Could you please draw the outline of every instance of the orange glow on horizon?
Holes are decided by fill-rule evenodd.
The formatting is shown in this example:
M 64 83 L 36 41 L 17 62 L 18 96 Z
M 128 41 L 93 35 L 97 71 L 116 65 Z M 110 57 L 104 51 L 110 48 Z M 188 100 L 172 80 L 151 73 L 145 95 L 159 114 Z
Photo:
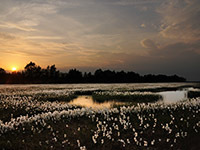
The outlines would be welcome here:
M 16 67 L 12 67 L 12 69 L 11 69 L 13 72 L 18 70 L 17 69 Z

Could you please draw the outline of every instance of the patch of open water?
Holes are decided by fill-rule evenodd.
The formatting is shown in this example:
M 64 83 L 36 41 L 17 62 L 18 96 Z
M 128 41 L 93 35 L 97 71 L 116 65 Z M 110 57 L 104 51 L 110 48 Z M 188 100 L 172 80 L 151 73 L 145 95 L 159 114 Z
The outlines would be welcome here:
M 125 103 L 126 102 L 118 102 L 113 100 L 111 101 L 107 101 L 100 103 L 97 102 L 93 100 L 92 96 L 88 95 L 87 96 L 83 95 L 85 96 L 78 96 L 78 97 L 74 99 L 70 102 L 68 103 L 71 104 L 86 107 L 95 109 L 112 108 L 114 104 L 115 105 L 121 105 Z M 161 100 L 165 103 L 173 103 L 177 102 L 181 100 L 184 100 L 188 98 L 188 91 L 192 89 L 190 88 L 186 88 L 186 89 L 174 91 L 168 91 L 158 92 L 156 93 L 162 96 L 162 98 Z
M 71 101 L 70 100 L 69 104 L 81 106 L 95 109 L 111 108 L 114 106 L 112 105 L 117 105 L 122 104 L 122 103 L 114 101 L 106 101 L 101 103 L 95 102 L 93 98 L 91 98 L 93 97 L 88 95 L 88 96 L 83 95 L 85 96 L 79 96 Z
M 178 101 L 187 99 L 188 97 L 188 91 L 186 90 L 179 90 L 175 91 L 170 91 L 158 92 L 158 94 L 162 96 L 162 101 L 163 99 L 164 103 L 173 103 Z

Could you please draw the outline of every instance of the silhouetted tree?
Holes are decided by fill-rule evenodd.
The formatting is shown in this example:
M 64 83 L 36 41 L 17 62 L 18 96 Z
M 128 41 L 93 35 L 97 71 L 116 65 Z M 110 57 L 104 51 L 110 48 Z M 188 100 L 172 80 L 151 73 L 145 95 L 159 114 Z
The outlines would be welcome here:
M 52 65 L 50 68 L 50 76 L 53 78 L 57 78 L 59 75 L 59 70 L 58 72 L 55 66 L 56 65 Z
M 6 73 L 6 71 L 2 68 L 0 68 L 0 83 L 5 83 Z
M 41 67 L 36 65 L 35 63 L 31 62 L 25 66 L 25 77 L 27 77 L 29 79 L 34 80 L 31 82 L 37 82 L 35 83 L 39 82 L 40 79 L 42 74 L 41 69 Z
M 5 75 L 6 73 L 6 71 L 2 68 L 0 68 L 0 75 Z
M 82 74 L 79 70 L 73 69 L 69 70 L 69 71 L 66 77 L 68 82 L 71 83 L 78 83 L 83 81 L 82 78 L 83 80 L 82 75 Z
M 93 83 L 94 81 L 94 77 L 91 72 L 87 73 L 88 72 L 85 72 L 83 78 L 85 83 Z
M 118 72 L 107 70 L 97 69 L 93 75 L 90 71 L 89 73 L 85 72 L 84 75 L 78 70 L 74 69 L 70 69 L 68 73 L 62 73 L 57 70 L 55 65 L 47 66 L 47 68 L 43 69 L 39 66 L 37 66 L 34 62 L 30 62 L 25 66 L 24 71 L 20 72 L 6 73 L 6 71 L 2 68 L 0 68 L 0 83 L 125 83 L 146 82 L 185 82 L 186 80 L 185 78 L 177 76 L 177 75 L 168 76 L 160 74 L 158 75 L 146 74 L 148 75 L 141 76 L 137 73 L 131 71 L 127 72 L 122 71 Z
M 101 69 L 97 69 L 94 74 L 94 80 L 98 83 L 103 82 L 103 77 L 104 79 L 103 75 L 103 71 Z

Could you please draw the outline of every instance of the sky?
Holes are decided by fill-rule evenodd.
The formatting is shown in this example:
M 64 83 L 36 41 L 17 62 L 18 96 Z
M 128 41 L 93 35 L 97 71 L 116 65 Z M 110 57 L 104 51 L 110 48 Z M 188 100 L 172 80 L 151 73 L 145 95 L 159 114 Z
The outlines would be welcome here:
M 10 71 L 13 66 L 18 70 L 22 70 L 26 64 L 32 61 L 45 68 L 49 65 L 55 64 L 58 69 L 62 71 L 66 71 L 71 68 L 76 68 L 82 71 L 93 71 L 99 68 L 115 70 L 135 71 L 141 74 L 162 74 L 171 75 L 176 74 L 185 77 L 189 80 L 200 80 L 200 0 L 0 0 L 0 67 Z

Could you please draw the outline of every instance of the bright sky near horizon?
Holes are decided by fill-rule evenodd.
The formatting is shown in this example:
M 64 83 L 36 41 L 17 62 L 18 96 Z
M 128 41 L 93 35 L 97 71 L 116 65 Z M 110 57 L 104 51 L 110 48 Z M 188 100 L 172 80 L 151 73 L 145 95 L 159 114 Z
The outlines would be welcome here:
M 55 64 L 58 69 L 64 71 L 70 68 L 77 68 L 83 71 L 92 71 L 97 68 L 133 71 L 143 74 L 149 73 L 160 74 L 175 74 L 183 76 L 190 80 L 200 80 L 200 18 L 200 0 L 0 0 L 0 67 L 10 71 L 14 67 L 22 70 L 26 64 L 32 61 L 43 67 Z

